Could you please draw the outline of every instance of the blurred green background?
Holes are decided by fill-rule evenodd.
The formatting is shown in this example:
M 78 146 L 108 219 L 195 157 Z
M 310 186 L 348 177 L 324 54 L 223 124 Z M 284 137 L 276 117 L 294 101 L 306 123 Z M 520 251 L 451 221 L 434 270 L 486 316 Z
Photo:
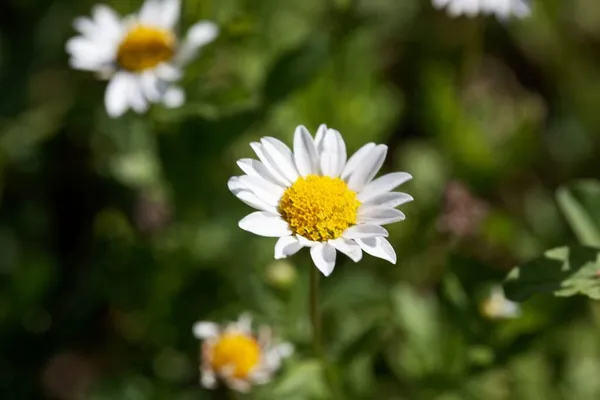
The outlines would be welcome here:
M 242 399 L 461 399 L 592 400 L 600 399 L 600 305 L 582 298 L 560 299 L 542 295 L 524 303 L 521 318 L 501 321 L 481 312 L 481 303 L 510 268 L 554 246 L 576 242 L 555 203 L 554 189 L 573 178 L 600 178 L 600 7 L 597 0 L 547 0 L 535 2 L 530 19 L 500 22 L 490 17 L 452 19 L 423 0 L 183 0 L 182 30 L 201 18 L 218 22 L 223 32 L 189 68 L 183 81 L 188 100 L 181 109 L 169 110 L 156 106 L 145 116 L 130 114 L 111 121 L 102 106 L 105 85 L 89 73 L 69 70 L 63 43 L 73 35 L 72 19 L 90 13 L 91 0 L 4 0 L 0 5 L 0 394 L 0 399 L 182 400 L 223 398 L 223 393 L 203 390 L 198 383 L 199 344 L 190 331 L 195 320 L 231 320 L 247 309 L 298 348 L 274 381 Z M 357 265 L 345 259 L 322 285 L 326 362 L 312 358 L 307 293 L 308 268 L 314 268 L 306 251 L 286 261 L 273 261 L 274 239 L 256 237 L 237 228 L 237 221 L 251 210 L 227 191 L 227 178 L 238 174 L 236 159 L 253 156 L 248 143 L 268 134 L 290 143 L 295 126 L 305 124 L 313 133 L 321 122 L 341 131 L 351 152 L 370 140 L 390 146 L 385 171 L 409 171 L 415 179 L 401 188 L 416 199 L 402 208 L 407 221 L 389 226 L 391 242 L 398 252 L 398 266 L 367 256 Z M 142 2 L 129 0 L 109 3 L 123 14 L 135 11 Z

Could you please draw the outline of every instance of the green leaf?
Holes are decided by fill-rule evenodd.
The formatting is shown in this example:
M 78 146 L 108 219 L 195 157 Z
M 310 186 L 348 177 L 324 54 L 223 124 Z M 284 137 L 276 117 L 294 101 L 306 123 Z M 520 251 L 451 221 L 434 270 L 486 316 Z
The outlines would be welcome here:
M 558 189 L 556 195 L 558 203 L 568 222 L 582 245 L 600 247 L 600 182 L 593 180 L 581 180 Z
M 297 47 L 285 53 L 275 62 L 267 76 L 263 90 L 264 99 L 266 104 L 271 104 L 279 101 L 297 89 L 308 84 L 313 77 L 318 73 L 328 56 L 329 50 L 328 42 L 324 38 L 316 37 L 308 40 Z
M 584 246 L 576 246 L 574 247 L 563 247 L 550 250 L 542 256 L 513 269 L 508 276 L 504 284 L 505 293 L 508 298 L 514 301 L 524 301 L 532 295 L 538 293 L 551 293 L 556 296 L 565 297 L 582 294 L 594 299 L 600 299 L 600 265 L 599 256 L 600 250 Z

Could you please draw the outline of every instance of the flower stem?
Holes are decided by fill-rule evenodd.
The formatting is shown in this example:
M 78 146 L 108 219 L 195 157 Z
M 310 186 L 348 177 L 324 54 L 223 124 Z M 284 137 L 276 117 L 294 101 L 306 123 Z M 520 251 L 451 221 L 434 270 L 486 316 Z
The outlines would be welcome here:
M 318 269 L 312 265 L 310 268 L 310 275 L 309 308 L 310 316 L 313 332 L 313 347 L 317 356 L 321 356 L 321 325 L 320 314 L 318 308 L 318 295 L 319 273 Z

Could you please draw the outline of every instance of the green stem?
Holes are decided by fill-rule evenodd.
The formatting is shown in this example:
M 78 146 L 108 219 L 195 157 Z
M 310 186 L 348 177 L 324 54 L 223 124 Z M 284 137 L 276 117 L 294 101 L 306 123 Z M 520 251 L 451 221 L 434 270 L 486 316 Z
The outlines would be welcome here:
M 309 308 L 310 316 L 313 332 L 313 344 L 314 350 L 317 356 L 321 356 L 321 325 L 320 314 L 318 308 L 318 295 L 319 273 L 318 269 L 314 266 L 310 266 L 310 275 Z

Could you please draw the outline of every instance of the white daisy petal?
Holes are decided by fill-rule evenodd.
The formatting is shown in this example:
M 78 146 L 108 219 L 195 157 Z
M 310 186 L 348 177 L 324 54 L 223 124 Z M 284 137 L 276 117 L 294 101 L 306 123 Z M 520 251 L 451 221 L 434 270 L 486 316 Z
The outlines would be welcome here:
M 376 147 L 375 143 L 367 143 L 354 153 L 348 160 L 342 172 L 341 177 L 342 179 L 347 180 L 351 173 L 355 171 L 355 170 L 362 162 L 367 155 Z
M 359 239 L 373 237 L 378 236 L 382 236 L 387 237 L 388 233 L 386 229 L 378 225 L 364 224 L 353 226 L 345 230 L 342 237 L 348 239 Z
M 329 276 L 333 270 L 335 266 L 336 255 L 336 251 L 334 247 L 326 243 L 319 243 L 310 249 L 311 258 L 316 266 L 325 276 Z
M 260 236 L 271 237 L 277 237 L 288 236 L 292 234 L 287 223 L 278 215 L 262 211 L 258 211 L 248 215 L 241 220 L 238 225 L 242 229 Z
M 209 368 L 202 368 L 201 371 L 201 385 L 205 388 L 210 389 L 214 389 L 217 385 L 217 381 L 216 376 L 213 370 Z
M 201 339 L 218 336 L 220 330 L 218 324 L 211 322 L 201 321 L 194 324 L 193 329 L 193 333 L 196 338 Z
M 239 176 L 239 182 L 254 193 L 258 198 L 271 205 L 277 206 L 284 192 L 282 187 L 268 181 L 259 177 L 247 175 Z
M 117 13 L 112 9 L 105 5 L 100 4 L 96 5 L 92 8 L 92 14 L 95 22 L 100 29 L 102 29 L 102 35 L 109 39 L 114 39 L 119 37 L 122 32 L 122 28 L 121 19 Z
M 199 49 L 216 39 L 219 33 L 219 27 L 214 23 L 206 21 L 202 21 L 193 25 L 188 31 L 186 38 L 182 43 L 175 57 L 175 61 L 177 65 L 184 65 L 190 62 L 197 56 Z
M 401 221 L 405 219 L 405 215 L 400 211 L 396 209 L 392 208 L 371 208 L 366 210 L 362 212 L 359 208 L 358 219 L 358 223 L 372 224 L 377 225 L 383 225 Z
M 140 74 L 140 83 L 142 91 L 144 95 L 149 101 L 153 102 L 157 102 L 161 98 L 161 94 L 158 87 L 158 79 L 153 70 L 147 70 Z
M 248 158 L 238 160 L 237 164 L 243 172 L 247 174 L 247 175 L 259 177 L 276 185 L 281 186 L 274 176 L 272 175 L 262 162 L 252 159 Z
M 146 99 L 142 90 L 142 85 L 140 79 L 140 77 L 132 74 L 128 74 L 128 89 L 127 91 L 129 104 L 132 109 L 136 112 L 141 114 L 148 110 L 148 103 Z
M 299 175 L 294 162 L 294 157 L 289 147 L 279 140 L 271 137 L 266 137 L 260 140 L 264 149 L 274 161 L 285 178 L 292 182 L 298 179 Z
M 323 140 L 321 158 L 321 162 L 320 164 L 323 175 L 333 177 L 338 177 L 341 173 L 346 162 L 346 146 L 340 133 L 333 129 L 328 129 Z
M 312 137 L 308 131 L 304 126 L 300 125 L 296 129 L 294 136 L 294 158 L 296 166 L 300 175 L 305 176 L 319 173 L 319 155 L 318 153 Z
M 228 187 L 231 192 L 235 195 L 236 195 L 241 191 L 246 191 L 250 190 L 248 189 L 239 181 L 239 177 L 235 176 L 236 177 L 231 177 L 228 181 Z
M 360 168 L 358 168 L 348 177 L 348 187 L 358 193 L 370 182 L 377 173 L 383 164 L 387 153 L 387 146 L 383 145 L 378 145 L 368 153 L 368 155 L 360 162 Z
M 236 325 L 238 332 L 239 332 L 250 335 L 252 334 L 252 321 L 253 319 L 251 314 L 246 312 L 239 316 Z
M 274 214 L 279 214 L 275 206 L 269 204 L 265 202 L 260 199 L 253 193 L 248 190 L 241 190 L 236 193 L 236 197 L 248 205 L 258 210 L 265 211 Z
M 164 81 L 171 82 L 179 80 L 182 76 L 182 70 L 176 66 L 166 63 L 160 63 L 154 70 L 157 77 Z
M 328 243 L 334 247 L 337 250 L 341 252 L 346 255 L 355 262 L 361 261 L 362 257 L 362 252 L 360 248 L 355 241 L 343 238 L 339 238 L 334 240 L 330 240 Z
M 413 179 L 411 175 L 405 172 L 396 172 L 394 173 L 386 174 L 374 180 L 365 186 L 359 194 L 358 193 L 357 199 L 362 203 L 370 200 L 381 194 L 388 192 L 411 179 Z
M 145 0 L 138 15 L 139 22 L 143 24 L 152 25 L 160 25 L 161 15 L 162 9 L 160 0 Z
M 112 117 L 118 117 L 125 113 L 129 106 L 128 96 L 129 84 L 129 74 L 125 72 L 119 72 L 109 81 L 105 94 L 105 105 L 108 115 Z
M 246 393 L 250 392 L 251 388 L 251 384 L 248 381 L 240 379 L 234 378 L 230 378 L 226 380 L 227 383 L 230 388 L 241 393 Z
M 185 93 L 182 88 L 174 85 L 167 87 L 163 94 L 161 100 L 163 105 L 167 108 L 177 108 L 181 106 L 185 101 Z
M 397 260 L 396 254 L 393 248 L 389 242 L 385 238 L 381 237 L 374 237 L 370 238 L 358 239 L 356 240 L 357 244 L 361 247 L 361 249 L 372 256 L 386 260 L 395 265 Z
M 254 142 L 249 144 L 253 150 L 254 150 L 257 156 L 263 164 L 280 185 L 287 187 L 291 185 L 291 182 L 285 178 L 276 165 L 274 161 L 266 151 L 265 151 L 263 146 L 259 143 Z
M 319 154 L 321 154 L 322 150 L 322 146 L 323 140 L 328 129 L 326 124 L 321 124 L 318 129 L 316 133 L 314 142 L 316 147 Z
M 275 259 L 281 259 L 285 258 L 294 254 L 304 247 L 300 242 L 299 242 L 297 238 L 293 236 L 286 236 L 279 238 L 275 246 L 275 253 L 274 255 Z
M 399 192 L 390 192 L 376 196 L 369 200 L 361 204 L 361 209 L 365 208 L 380 207 L 388 207 L 393 208 L 403 204 L 414 200 L 413 197 L 405 193 Z
M 180 0 L 163 0 L 162 3 L 160 19 L 160 26 L 169 29 L 173 29 L 179 20 L 181 7 Z

